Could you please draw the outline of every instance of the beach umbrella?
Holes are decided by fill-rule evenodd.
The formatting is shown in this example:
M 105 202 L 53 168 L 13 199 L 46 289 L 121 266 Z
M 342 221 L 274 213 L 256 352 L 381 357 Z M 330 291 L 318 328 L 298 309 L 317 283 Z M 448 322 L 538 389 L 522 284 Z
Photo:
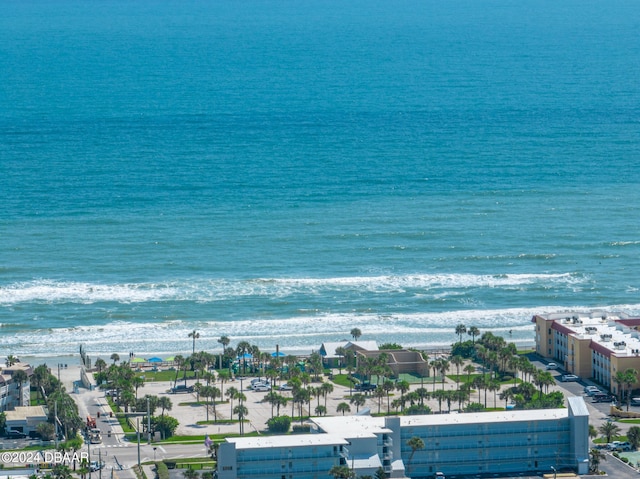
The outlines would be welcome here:
M 272 355 L 270 356 L 275 357 L 285 357 L 286 355 L 285 353 L 281 352 L 274 352 L 270 354 Z
M 163 359 L 158 357 L 152 357 L 146 360 L 149 362 L 163 362 Z
M 253 357 L 251 354 L 247 353 L 243 354 L 245 355 L 240 356 L 240 358 L 247 359 L 249 359 Z
M 134 363 L 141 363 L 145 362 L 145 359 L 139 357 L 135 357 L 129 362 Z
M 173 356 L 171 356 L 165 359 L 166 362 L 170 362 L 175 360 L 175 357 Z

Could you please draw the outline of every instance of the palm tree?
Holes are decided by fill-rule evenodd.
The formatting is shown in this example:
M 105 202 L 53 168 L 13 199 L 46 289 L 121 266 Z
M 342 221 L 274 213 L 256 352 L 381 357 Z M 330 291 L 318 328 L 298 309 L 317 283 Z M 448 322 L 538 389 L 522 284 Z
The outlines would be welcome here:
M 239 392 L 237 388 L 233 386 L 232 386 L 227 389 L 227 390 L 225 394 L 228 398 L 230 405 L 231 417 L 233 414 L 233 401 L 236 397 Z
M 242 402 L 236 406 L 233 411 L 238 417 L 239 423 L 239 432 L 242 436 L 244 433 L 244 419 L 248 414 L 248 410 L 244 405 Z
M 327 382 L 323 382 L 319 388 L 319 394 L 323 396 L 324 398 L 325 408 L 326 406 L 327 398 L 329 394 L 330 394 L 334 391 L 334 387 L 331 383 Z
M 365 404 L 366 400 L 365 396 L 363 394 L 357 393 L 351 396 L 350 403 L 355 405 L 356 407 L 356 412 L 359 412 L 359 407 L 363 406 Z
M 318 405 L 315 409 L 315 414 L 318 416 L 322 416 L 326 415 L 327 409 L 326 407 L 322 405 Z
M 343 359 L 346 354 L 346 349 L 342 346 L 340 346 L 336 348 L 335 352 L 339 359 L 338 364 L 339 370 L 339 374 L 343 374 L 341 372 L 343 365 Z
M 611 442 L 611 438 L 618 436 L 620 432 L 620 427 L 613 422 L 608 418 L 607 421 L 600 426 L 598 430 L 606 439 L 607 443 Z
M 354 341 L 357 341 L 362 334 L 361 330 L 358 328 L 353 328 L 352 330 L 351 328 L 350 335 L 353 337 Z
M 135 398 L 137 401 L 138 397 L 138 389 L 144 385 L 144 377 L 140 376 L 134 376 L 131 381 L 131 385 L 135 390 Z
M 433 371 L 433 391 L 435 391 L 435 385 L 436 381 L 437 373 L 440 368 L 440 363 L 442 362 L 438 359 L 433 359 L 435 360 L 431 361 L 430 366 Z
M 355 478 L 355 472 L 351 470 L 348 466 L 335 465 L 330 470 L 328 474 L 334 477 L 334 479 L 351 479 Z
M 452 357 L 451 356 L 450 363 L 453 364 L 456 368 L 456 382 L 457 386 L 459 384 L 460 368 L 464 363 L 464 359 L 462 356 L 456 355 Z
M 463 324 L 458 324 L 455 329 L 455 333 L 458 335 L 459 339 L 459 343 L 463 342 L 462 341 L 461 339 L 463 334 L 467 332 L 467 329 L 465 325 Z
M 166 411 L 170 411 L 172 408 L 172 404 L 171 399 L 165 396 L 163 396 L 158 398 L 158 405 L 161 409 L 161 416 L 164 416 L 164 412 Z
M 442 386 L 443 391 L 444 389 L 445 381 L 446 377 L 446 373 L 448 372 L 450 365 L 448 360 L 442 359 L 439 364 L 439 370 L 441 374 Z
M 390 410 L 390 399 L 391 391 L 392 393 L 395 389 L 395 385 L 393 381 L 389 380 L 385 380 L 382 386 L 386 394 L 387 398 L 387 411 L 389 414 Z
M 184 366 L 186 362 L 183 356 L 181 355 L 176 355 L 174 358 L 174 364 L 176 371 L 175 377 L 174 380 L 174 389 L 176 386 L 178 377 L 180 372 Z
M 633 385 L 637 382 L 638 375 L 638 371 L 632 368 L 624 370 L 624 377 L 623 381 L 626 389 L 628 391 L 627 396 L 627 411 L 629 411 L 631 397 L 631 393 Z
M 240 341 L 242 342 L 239 342 L 236 348 L 236 353 L 238 358 L 243 360 L 242 361 L 243 369 L 243 373 L 246 374 L 246 360 L 245 355 L 248 354 L 249 350 L 251 350 L 251 346 L 249 342 L 245 341 Z
M 110 357 L 110 358 L 113 362 L 113 364 L 114 364 L 121 359 L 117 353 L 113 353 Z
M 593 448 L 590 452 L 590 470 L 594 473 L 599 474 L 599 466 L 601 461 L 606 459 L 606 455 L 598 449 Z
M 18 362 L 19 362 L 18 358 L 13 355 L 9 354 L 11 355 L 8 355 L 5 362 L 7 367 L 10 367 L 14 365 Z
M 479 335 L 480 335 L 480 333 L 479 329 L 475 326 L 471 326 L 467 331 L 468 334 L 472 336 L 472 341 L 475 346 L 475 337 Z
M 407 461 L 407 475 L 411 478 L 410 470 L 411 462 L 416 452 L 420 450 L 424 449 L 425 445 L 424 441 L 418 436 L 414 436 L 407 440 L 407 444 L 411 449 L 411 453 Z
M 94 366 L 99 374 L 100 373 L 103 372 L 106 368 L 107 367 L 106 362 L 101 358 L 99 358 L 95 361 Z
M 216 341 L 222 345 L 222 350 L 220 354 L 219 355 L 219 369 L 222 369 L 222 358 L 224 351 L 230 343 L 230 339 L 226 336 L 222 336 Z
M 407 380 L 403 380 L 396 383 L 395 387 L 401 394 L 401 399 L 403 406 L 403 410 L 404 408 L 404 394 L 408 392 L 410 389 L 410 385 Z
M 19 406 L 23 406 L 23 402 L 22 385 L 28 381 L 28 376 L 26 372 L 21 369 L 17 369 L 19 370 L 15 370 L 11 376 L 13 382 L 17 385 L 18 393 L 18 398 Z
M 195 354 L 195 343 L 196 339 L 200 338 L 200 334 L 195 330 L 194 330 L 188 334 L 189 339 L 190 338 L 193 338 L 193 343 L 192 354 Z
M 350 412 L 351 410 L 349 404 L 345 402 L 338 403 L 336 411 L 344 416 L 345 412 Z
M 378 385 L 374 391 L 373 392 L 373 396 L 377 399 L 378 405 L 378 414 L 380 414 L 381 410 L 381 403 L 383 398 L 385 397 L 386 393 L 382 385 Z

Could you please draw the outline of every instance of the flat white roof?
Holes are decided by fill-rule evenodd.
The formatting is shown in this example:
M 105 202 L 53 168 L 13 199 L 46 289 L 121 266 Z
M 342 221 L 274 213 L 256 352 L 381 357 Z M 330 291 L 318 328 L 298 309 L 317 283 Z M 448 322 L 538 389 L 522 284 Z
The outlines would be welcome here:
M 613 313 L 601 314 L 572 312 L 556 317 L 540 316 L 546 319 L 552 319 L 559 325 L 571 331 L 573 335 L 580 339 L 588 339 L 618 356 L 640 356 L 640 334 L 636 330 L 616 321 L 622 319 L 629 319 L 621 313 Z
M 344 438 L 328 434 L 306 434 L 302 435 L 287 435 L 229 438 L 225 440 L 230 443 L 235 443 L 237 450 L 242 449 L 275 448 L 282 447 L 299 447 L 329 445 L 348 445 L 348 442 Z
M 470 424 L 531 421 L 544 421 L 564 419 L 568 418 L 568 409 L 537 409 L 533 410 L 515 410 L 471 413 L 449 414 L 441 414 L 410 416 L 400 416 L 401 427 L 416 426 L 432 426 L 462 424 Z
M 7 422 L 8 421 L 15 421 L 26 420 L 30 418 L 46 419 L 48 417 L 43 406 L 40 405 L 36 406 L 18 406 L 13 410 L 5 412 Z
M 323 432 L 346 438 L 358 438 L 375 437 L 380 434 L 385 433 L 391 433 L 392 431 L 385 427 L 384 417 L 361 416 L 352 415 L 350 416 L 340 416 L 313 418 L 312 420 Z
M 400 427 L 421 426 L 433 426 L 463 424 L 477 424 L 503 422 L 543 421 L 566 419 L 568 415 L 568 408 L 555 409 L 516 410 L 489 412 L 450 414 L 439 414 L 408 416 L 400 416 Z M 384 417 L 358 416 L 337 416 L 333 417 L 312 418 L 312 420 L 324 433 L 343 437 L 347 439 L 373 437 L 380 434 L 394 432 L 385 427 Z

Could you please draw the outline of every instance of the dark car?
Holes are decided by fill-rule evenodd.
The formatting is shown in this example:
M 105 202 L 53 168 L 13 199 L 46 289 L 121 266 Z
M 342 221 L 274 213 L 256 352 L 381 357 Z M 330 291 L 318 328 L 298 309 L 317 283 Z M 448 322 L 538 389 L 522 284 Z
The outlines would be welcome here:
M 376 389 L 377 387 L 376 385 L 368 383 L 364 383 L 360 384 L 356 384 L 355 386 L 355 390 L 360 391 L 372 391 Z
M 601 402 L 612 402 L 615 400 L 614 396 L 604 393 L 597 393 L 592 396 L 592 402 L 596 403 Z
M 27 434 L 17 430 L 7 430 L 6 435 L 7 439 L 22 439 L 27 437 Z
M 194 390 L 193 386 L 179 385 L 175 386 L 177 387 L 171 388 L 170 392 L 174 394 L 179 393 L 189 393 L 194 391 Z

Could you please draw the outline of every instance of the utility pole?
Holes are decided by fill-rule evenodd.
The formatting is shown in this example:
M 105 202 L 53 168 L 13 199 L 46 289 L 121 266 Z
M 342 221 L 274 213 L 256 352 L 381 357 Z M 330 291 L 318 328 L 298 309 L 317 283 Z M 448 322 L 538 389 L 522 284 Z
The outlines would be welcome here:
M 101 455 L 101 451 L 99 448 L 99 460 L 98 465 L 99 475 L 99 479 L 102 479 L 102 464 Z
M 57 405 L 57 401 L 55 401 L 54 406 L 54 415 L 55 435 L 55 445 L 57 451 L 58 445 L 58 424 Z
M 140 456 L 140 422 L 139 417 L 136 418 L 137 422 L 137 464 L 139 468 L 141 463 Z
M 148 440 L 148 444 L 151 444 L 151 436 L 150 417 L 150 399 L 151 398 L 147 397 L 147 430 Z

